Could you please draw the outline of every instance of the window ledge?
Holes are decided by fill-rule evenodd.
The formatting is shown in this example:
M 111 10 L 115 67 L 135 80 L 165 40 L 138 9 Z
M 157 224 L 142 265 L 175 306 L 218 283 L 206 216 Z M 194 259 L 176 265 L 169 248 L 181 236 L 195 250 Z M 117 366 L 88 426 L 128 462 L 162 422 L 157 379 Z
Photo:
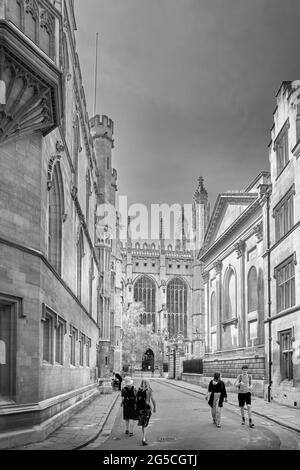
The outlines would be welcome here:
M 272 322 L 274 320 L 283 316 L 285 316 L 293 313 L 297 311 L 300 311 L 300 305 L 296 305 L 298 306 L 294 306 L 280 312 L 276 314 L 271 316 L 271 317 L 264 320 L 264 323 Z
M 288 161 L 277 176 L 275 180 L 276 182 L 282 174 L 289 165 L 290 164 L 290 160 L 288 160 Z
M 297 158 L 300 156 L 300 138 L 292 150 L 293 155 Z
M 237 317 L 233 317 L 235 318 L 232 318 L 228 320 L 222 322 L 223 329 L 225 332 L 226 327 L 230 325 L 234 324 L 237 329 L 238 318 Z

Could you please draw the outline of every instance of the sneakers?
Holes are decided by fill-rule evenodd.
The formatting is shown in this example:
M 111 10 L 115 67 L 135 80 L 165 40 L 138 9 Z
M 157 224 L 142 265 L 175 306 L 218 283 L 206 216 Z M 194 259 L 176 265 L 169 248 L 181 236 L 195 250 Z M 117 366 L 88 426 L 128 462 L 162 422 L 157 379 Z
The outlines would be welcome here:
M 129 430 L 127 430 L 126 429 L 125 434 L 129 434 Z
M 144 439 L 142 442 L 142 445 L 148 445 L 148 444 Z
M 221 425 L 220 424 L 216 424 L 216 427 L 221 428 Z
M 241 424 L 244 425 L 245 425 L 245 418 L 242 418 L 242 420 Z
M 133 432 L 130 432 L 129 435 L 131 438 L 133 436 Z
M 252 420 L 249 420 L 249 427 L 253 428 L 254 427 L 254 423 L 253 425 Z

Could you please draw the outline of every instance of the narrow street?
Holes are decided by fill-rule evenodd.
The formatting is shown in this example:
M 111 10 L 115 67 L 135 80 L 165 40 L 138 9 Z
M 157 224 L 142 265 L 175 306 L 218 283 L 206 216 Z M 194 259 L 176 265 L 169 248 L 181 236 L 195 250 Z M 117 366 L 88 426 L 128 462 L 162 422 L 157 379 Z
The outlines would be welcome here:
M 217 428 L 212 423 L 210 409 L 204 397 L 192 391 L 183 391 L 170 384 L 157 379 L 150 381 L 157 405 L 157 413 L 152 415 L 148 429 L 148 446 L 141 446 L 141 428 L 135 425 L 133 438 L 125 434 L 125 426 L 122 416 L 122 410 L 119 399 L 116 406 L 101 435 L 97 440 L 82 449 L 85 450 L 161 450 L 273 450 L 300 450 L 300 435 L 282 427 L 266 419 L 254 415 L 253 420 L 256 428 L 250 429 L 246 422 L 246 426 L 241 425 L 239 409 L 225 403 L 222 412 L 222 428 Z M 139 381 L 135 380 L 135 385 L 139 386 Z

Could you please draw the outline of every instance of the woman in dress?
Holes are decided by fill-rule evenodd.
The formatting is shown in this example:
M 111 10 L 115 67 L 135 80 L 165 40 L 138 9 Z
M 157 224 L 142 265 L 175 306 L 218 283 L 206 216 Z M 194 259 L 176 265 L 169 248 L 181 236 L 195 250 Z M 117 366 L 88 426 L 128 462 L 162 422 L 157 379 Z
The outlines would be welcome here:
M 215 371 L 213 380 L 211 380 L 208 387 L 208 391 L 206 397 L 207 400 L 210 392 L 210 397 L 208 403 L 211 407 L 211 412 L 214 424 L 219 428 L 221 427 L 221 409 L 223 406 L 223 401 L 227 402 L 227 395 L 226 388 L 224 383 L 221 379 L 221 374 Z
M 138 425 L 142 427 L 142 432 L 143 436 L 142 441 L 142 445 L 147 445 L 146 436 L 146 429 L 149 423 L 150 418 L 152 413 L 151 402 L 153 406 L 153 413 L 157 412 L 156 411 L 156 403 L 153 396 L 153 392 L 149 383 L 147 380 L 142 380 L 139 389 L 137 393 L 137 409 Z
M 136 390 L 133 385 L 133 381 L 129 375 L 124 378 L 124 387 L 122 388 L 121 395 L 122 399 L 121 406 L 123 406 L 123 419 L 125 420 L 126 428 L 125 433 L 130 435 L 128 436 L 133 436 L 134 421 L 137 420 L 136 409 Z

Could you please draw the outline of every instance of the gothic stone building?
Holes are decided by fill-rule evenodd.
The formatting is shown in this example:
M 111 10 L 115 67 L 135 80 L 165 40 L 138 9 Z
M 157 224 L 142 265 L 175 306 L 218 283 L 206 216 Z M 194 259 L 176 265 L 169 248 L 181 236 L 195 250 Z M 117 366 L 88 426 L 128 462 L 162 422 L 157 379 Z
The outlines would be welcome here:
M 169 363 L 169 378 L 179 378 L 181 369 L 181 362 L 183 358 L 202 355 L 204 346 L 204 338 L 200 336 L 200 332 L 204 330 L 203 319 L 200 313 L 203 300 L 201 295 L 202 279 L 200 275 L 201 267 L 195 255 L 196 251 L 192 247 L 188 236 L 184 232 L 184 222 L 181 226 L 182 230 L 181 237 L 171 243 L 165 239 L 163 219 L 160 220 L 160 239 L 155 241 L 134 241 L 129 237 L 122 248 L 123 272 L 123 291 L 124 303 L 127 308 L 132 302 L 143 302 L 144 311 L 142 320 L 143 324 L 152 324 L 153 330 L 162 332 L 166 339 L 164 360 Z M 203 178 L 199 177 L 199 185 L 194 196 L 193 211 L 194 234 L 202 242 L 208 219 L 209 209 L 207 193 L 204 187 Z M 178 339 L 182 340 L 181 348 L 178 347 Z M 169 349 L 167 357 L 167 345 L 169 345 Z
M 267 298 L 265 305 L 265 328 L 266 346 L 270 337 L 271 348 L 266 350 L 266 356 L 272 367 L 267 367 L 268 384 L 271 381 L 271 398 L 294 407 L 300 407 L 300 157 L 300 80 L 289 82 L 283 82 L 276 96 L 276 107 L 274 111 L 274 121 L 271 131 L 271 139 L 269 147 L 269 158 L 271 173 L 271 184 L 267 192 L 264 207 L 264 219 L 269 225 L 269 240 L 266 239 L 266 247 L 269 246 L 269 259 L 266 253 L 264 260 L 265 274 L 267 280 L 269 268 L 270 286 L 270 305 Z
M 90 121 L 88 117 L 75 40 L 76 25 L 72 1 L 22 0 L 1 0 L 0 5 L 0 205 L 1 214 L 0 237 L 0 448 L 41 440 L 70 416 L 70 412 L 80 409 L 97 394 L 97 379 L 107 368 L 120 367 L 120 346 L 118 338 L 120 327 L 120 281 L 115 279 L 120 271 L 120 256 L 111 240 L 105 240 L 107 247 L 95 236 L 96 208 L 106 197 L 113 201 L 116 188 L 116 172 L 111 167 L 111 157 L 113 122 L 105 116 L 97 116 Z M 113 290 L 112 301 L 104 303 Z M 103 170 L 104 160 L 108 170 Z

